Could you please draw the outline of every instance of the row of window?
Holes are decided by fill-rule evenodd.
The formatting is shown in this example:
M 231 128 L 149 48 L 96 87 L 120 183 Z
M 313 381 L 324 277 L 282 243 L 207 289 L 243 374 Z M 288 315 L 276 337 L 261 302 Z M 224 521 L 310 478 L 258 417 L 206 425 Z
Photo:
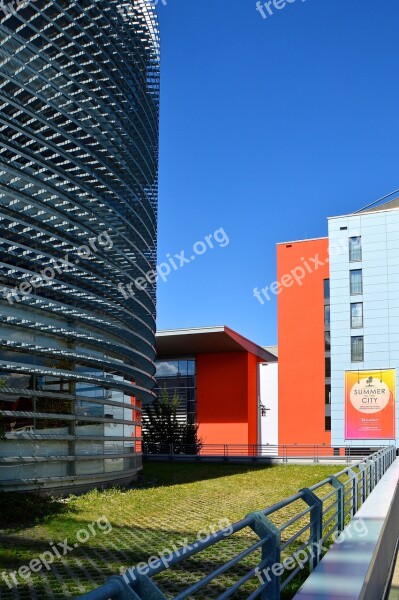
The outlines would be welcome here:
M 351 362 L 364 362 L 364 337 L 359 335 L 357 336 L 351 336 Z M 350 295 L 361 295 L 363 292 L 363 276 L 362 269 L 354 269 L 350 271 Z M 357 302 L 355 303 L 351 303 L 351 329 L 362 328 L 364 320 L 363 313 L 363 302 Z M 349 238 L 349 258 L 350 262 L 357 262 L 362 261 L 362 249 L 361 236 Z
M 330 314 L 330 279 L 324 280 L 324 293 L 325 305 L 324 309 L 325 337 L 325 350 L 326 354 L 331 351 Z M 351 269 L 349 274 L 350 296 L 363 295 L 363 276 L 362 269 Z M 364 358 L 364 340 L 363 336 L 351 336 L 351 362 L 363 362 Z M 350 309 L 351 329 L 363 328 L 363 302 L 352 302 Z M 362 250 L 361 237 L 358 236 L 349 238 L 349 259 L 350 263 L 362 261 Z M 326 381 L 325 386 L 325 405 L 331 405 L 331 383 Z M 326 355 L 325 358 L 325 376 L 327 380 L 331 377 L 331 357 Z M 325 431 L 331 431 L 331 416 L 325 415 Z
M 325 315 L 325 376 L 326 380 L 325 384 L 326 394 L 325 405 L 330 404 L 331 389 L 331 385 L 328 381 L 331 376 L 331 360 L 330 356 L 331 344 L 330 319 L 330 280 L 328 279 L 324 281 Z M 331 431 L 331 418 L 328 414 L 328 410 L 326 405 L 325 418 L 325 431 L 327 432 Z M 328 390 L 330 390 L 329 395 Z

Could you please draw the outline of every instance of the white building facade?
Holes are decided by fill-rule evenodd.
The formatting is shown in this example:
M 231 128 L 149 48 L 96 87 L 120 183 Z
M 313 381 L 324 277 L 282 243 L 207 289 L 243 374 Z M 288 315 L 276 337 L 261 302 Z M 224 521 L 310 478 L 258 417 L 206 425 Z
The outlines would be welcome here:
M 368 400 L 364 394 L 386 394 L 382 375 L 388 370 L 399 371 L 399 198 L 380 206 L 349 215 L 329 218 L 330 272 L 331 369 L 331 414 L 332 446 L 352 445 L 362 447 L 378 446 L 398 442 L 398 433 L 390 433 L 379 439 L 375 437 L 377 429 L 368 436 L 367 431 L 373 432 L 373 422 L 378 423 L 379 415 L 372 413 L 373 407 L 367 407 L 367 402 L 380 402 L 374 398 Z M 356 380 L 353 389 L 362 386 L 364 416 L 359 416 L 359 423 L 365 423 L 364 431 L 360 428 L 354 437 L 348 423 L 348 411 L 352 410 L 356 398 L 345 390 L 345 378 L 352 376 Z M 391 385 L 392 417 L 396 425 L 399 416 L 398 405 L 394 405 L 398 383 Z

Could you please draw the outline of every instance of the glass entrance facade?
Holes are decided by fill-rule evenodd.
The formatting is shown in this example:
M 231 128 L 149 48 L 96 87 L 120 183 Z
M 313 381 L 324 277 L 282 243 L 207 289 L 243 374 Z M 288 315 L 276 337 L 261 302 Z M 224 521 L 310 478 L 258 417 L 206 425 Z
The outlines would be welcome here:
M 170 399 L 176 394 L 180 397 L 180 402 L 178 412 L 178 418 L 183 423 L 196 424 L 196 364 L 195 357 L 186 356 L 173 359 L 161 359 L 156 361 L 156 373 L 157 387 L 154 389 L 157 395 L 161 394 L 162 389 L 166 388 Z

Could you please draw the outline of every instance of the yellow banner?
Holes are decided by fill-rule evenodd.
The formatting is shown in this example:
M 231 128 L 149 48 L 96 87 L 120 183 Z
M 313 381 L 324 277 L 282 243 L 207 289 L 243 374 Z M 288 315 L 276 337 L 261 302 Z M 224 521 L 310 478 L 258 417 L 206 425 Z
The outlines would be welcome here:
M 395 409 L 396 397 L 396 369 L 387 369 L 385 370 L 357 371 L 346 371 L 345 376 L 345 440 L 352 440 L 385 439 L 390 440 L 396 439 L 396 413 Z

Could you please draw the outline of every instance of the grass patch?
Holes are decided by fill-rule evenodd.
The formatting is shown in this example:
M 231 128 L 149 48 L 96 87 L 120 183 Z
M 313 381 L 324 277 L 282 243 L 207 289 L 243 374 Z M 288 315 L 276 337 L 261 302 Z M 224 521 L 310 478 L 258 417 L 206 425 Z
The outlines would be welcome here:
M 28 526 L 34 523 L 42 521 L 45 517 L 62 513 L 65 509 L 65 505 L 58 501 L 33 493 L 9 493 L 0 491 L 0 530 Z
M 15 571 L 44 552 L 51 550 L 50 542 L 56 544 L 67 539 L 72 550 L 54 562 L 49 570 L 43 569 L 26 581 L 18 577 L 19 584 L 10 590 L 0 578 L 1 599 L 22 598 L 62 598 L 73 597 L 91 589 L 104 582 L 107 577 L 154 555 L 186 538 L 195 542 L 198 531 L 218 524 L 222 518 L 233 522 L 241 519 L 248 513 L 265 508 L 305 487 L 313 485 L 335 471 L 333 466 L 303 466 L 292 465 L 266 466 L 192 463 L 146 463 L 142 480 L 135 488 L 128 490 L 114 488 L 103 492 L 94 491 L 79 497 L 72 497 L 65 501 L 49 501 L 28 495 L 0 494 L 2 522 L 7 522 L 7 512 L 11 515 L 8 522 L 19 527 L 6 530 L 0 538 L 0 572 Z M 251 533 L 241 533 L 187 561 L 156 579 L 166 596 L 171 597 L 245 548 L 257 538 Z M 222 592 L 225 586 L 233 581 L 227 573 L 195 598 L 209 600 Z M 277 525 L 299 509 L 295 506 L 274 518 Z M 243 593 L 234 598 L 246 598 L 257 585 L 254 581 L 248 584 Z M 85 543 L 80 540 L 82 531 L 89 532 L 90 537 Z M 242 573 L 238 568 L 235 575 L 242 575 L 250 563 L 243 562 Z M 19 520 L 14 517 L 17 512 L 23 518 Z M 31 587 L 35 588 L 35 596 L 31 596 Z M 112 526 L 112 531 L 105 525 L 108 521 Z

